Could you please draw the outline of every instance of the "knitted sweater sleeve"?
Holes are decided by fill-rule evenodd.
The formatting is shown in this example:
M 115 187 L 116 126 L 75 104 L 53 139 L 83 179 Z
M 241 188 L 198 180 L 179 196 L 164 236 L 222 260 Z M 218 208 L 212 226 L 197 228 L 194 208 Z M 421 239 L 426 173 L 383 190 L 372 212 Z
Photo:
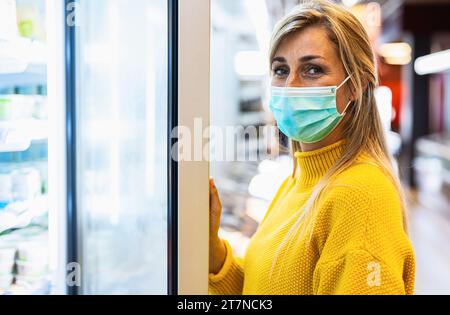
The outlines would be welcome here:
M 349 251 L 340 259 L 321 264 L 316 269 L 316 283 L 315 294 L 336 294 L 341 295 L 348 294 L 379 295 L 383 294 L 394 295 L 412 294 L 405 285 L 402 272 L 394 269 L 387 263 L 374 256 L 364 249 Z
M 393 185 L 387 180 L 378 174 L 365 171 L 364 175 L 370 174 L 366 178 L 354 176 L 351 183 L 346 181 L 331 191 L 330 196 L 331 203 L 325 206 L 326 210 L 322 215 L 327 217 L 329 224 L 321 232 L 321 256 L 316 266 L 313 277 L 314 289 L 315 294 L 413 294 L 414 286 L 415 262 L 413 250 L 403 226 L 402 213 L 399 197 Z
M 225 244 L 227 250 L 225 261 L 220 271 L 216 274 L 210 273 L 209 276 L 209 294 L 218 295 L 238 295 L 242 294 L 243 283 L 244 277 L 243 260 L 241 257 L 237 257 L 233 255 L 231 247 L 227 240 L 222 240 Z
M 241 295 L 243 291 L 244 277 L 244 257 L 237 257 L 233 255 L 232 248 L 227 240 L 223 240 L 226 246 L 226 252 L 227 250 L 225 261 L 220 271 L 217 274 L 209 273 L 209 294 L 218 295 Z M 286 191 L 288 184 L 290 183 L 291 177 L 287 176 L 282 182 L 270 204 L 263 219 L 259 225 L 263 224 L 270 213 L 273 206 L 283 195 Z

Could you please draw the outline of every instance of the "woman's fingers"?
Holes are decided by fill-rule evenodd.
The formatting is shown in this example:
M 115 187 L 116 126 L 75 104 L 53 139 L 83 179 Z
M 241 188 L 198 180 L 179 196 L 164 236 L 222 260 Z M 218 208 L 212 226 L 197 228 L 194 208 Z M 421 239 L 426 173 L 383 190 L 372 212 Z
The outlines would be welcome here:
M 210 179 L 210 208 L 211 212 L 220 212 L 221 208 L 220 198 L 219 197 L 218 192 L 213 179 L 211 177 Z
M 212 202 L 214 197 L 215 191 L 216 190 L 215 187 L 214 183 L 212 178 L 210 178 L 209 183 L 209 204 L 211 209 Z
M 211 177 L 209 182 L 210 184 L 210 201 L 209 199 L 210 207 L 210 237 L 215 237 L 218 235 L 219 225 L 220 227 L 221 207 L 222 207 L 217 189 L 212 178 Z
M 214 180 L 211 176 L 209 180 L 210 190 L 210 196 L 212 193 L 216 188 L 215 187 Z

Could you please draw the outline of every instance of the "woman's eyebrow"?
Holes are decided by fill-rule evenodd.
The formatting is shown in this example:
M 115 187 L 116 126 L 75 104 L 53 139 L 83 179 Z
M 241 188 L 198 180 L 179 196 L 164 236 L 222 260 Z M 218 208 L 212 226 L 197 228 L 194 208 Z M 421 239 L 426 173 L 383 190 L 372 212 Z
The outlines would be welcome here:
M 319 55 L 306 55 L 299 58 L 300 63 L 301 62 L 307 62 L 316 59 L 325 59 L 325 58 Z M 286 63 L 286 59 L 284 57 L 280 56 L 277 56 L 272 59 L 272 63 L 276 61 L 278 62 L 285 63 Z
M 276 61 L 283 63 L 287 62 L 286 61 L 286 60 L 285 58 L 280 56 L 277 56 L 272 59 L 272 63 Z
M 304 56 L 299 59 L 301 63 L 302 62 L 307 62 L 314 59 L 325 59 L 321 56 L 317 55 L 308 55 Z

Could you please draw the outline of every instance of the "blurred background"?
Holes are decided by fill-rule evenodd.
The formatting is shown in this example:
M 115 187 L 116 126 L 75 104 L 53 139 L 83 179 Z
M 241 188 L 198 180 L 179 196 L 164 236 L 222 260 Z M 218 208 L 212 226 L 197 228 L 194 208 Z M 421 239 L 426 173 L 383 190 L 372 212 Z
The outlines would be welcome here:
M 336 2 L 347 8 L 357 16 L 366 28 L 376 53 L 380 85 L 376 92 L 377 103 L 386 131 L 389 147 L 398 165 L 404 187 L 408 194 L 410 221 L 410 234 L 416 254 L 417 266 L 416 294 L 450 294 L 450 164 L 450 23 L 447 16 L 450 11 L 450 1 L 420 0 L 387 0 L 373 1 L 343 0 Z M 224 127 L 229 125 L 256 126 L 274 126 L 273 118 L 268 109 L 269 68 L 266 53 L 272 28 L 278 19 L 301 1 L 295 0 L 212 0 L 211 124 Z M 237 139 L 242 143 L 240 149 L 259 156 L 258 161 L 240 162 L 212 162 L 211 169 L 221 195 L 223 206 L 222 224 L 220 234 L 230 242 L 236 255 L 244 255 L 249 239 L 253 235 L 281 181 L 291 172 L 292 160 L 285 148 L 287 141 L 280 132 L 280 138 L 267 148 L 263 149 L 243 134 Z M 270 137 L 274 135 L 261 133 L 260 137 Z

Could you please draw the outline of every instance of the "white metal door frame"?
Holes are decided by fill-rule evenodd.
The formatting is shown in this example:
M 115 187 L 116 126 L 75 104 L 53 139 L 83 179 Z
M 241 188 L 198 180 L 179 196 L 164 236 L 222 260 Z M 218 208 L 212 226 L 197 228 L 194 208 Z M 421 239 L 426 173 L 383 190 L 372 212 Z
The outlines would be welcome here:
M 202 158 L 201 161 L 178 161 L 178 279 L 178 294 L 208 294 L 209 216 L 209 163 L 207 159 Z M 178 0 L 179 10 L 178 32 L 179 36 L 178 45 L 178 111 L 179 125 L 190 129 L 193 140 L 195 121 L 201 121 L 203 129 L 208 127 L 210 122 L 210 0 Z M 202 137 L 202 147 L 210 140 Z M 191 141 L 191 152 L 194 152 L 195 141 Z

